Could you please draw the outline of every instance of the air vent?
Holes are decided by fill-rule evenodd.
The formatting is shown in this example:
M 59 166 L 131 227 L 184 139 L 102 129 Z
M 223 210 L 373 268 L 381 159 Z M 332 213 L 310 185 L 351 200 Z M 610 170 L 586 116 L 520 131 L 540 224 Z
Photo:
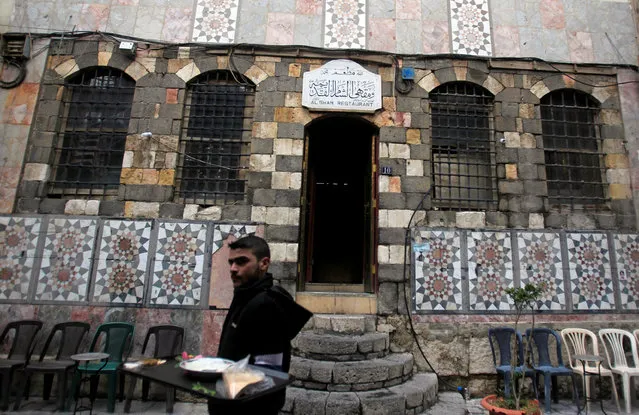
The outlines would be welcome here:
M 30 59 L 30 38 L 23 34 L 3 34 L 1 38 L 0 50 L 3 57 L 7 58 L 26 59 Z

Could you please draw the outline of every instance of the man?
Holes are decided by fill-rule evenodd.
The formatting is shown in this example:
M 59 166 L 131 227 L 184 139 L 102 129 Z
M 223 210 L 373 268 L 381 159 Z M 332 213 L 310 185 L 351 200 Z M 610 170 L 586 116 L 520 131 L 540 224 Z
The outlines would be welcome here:
M 273 277 L 268 272 L 270 261 L 270 249 L 265 240 L 256 236 L 247 236 L 229 244 L 230 251 L 229 256 L 230 274 L 234 288 L 234 296 L 223 326 L 218 352 L 218 356 L 236 361 L 250 356 L 249 364 L 260 365 L 285 372 L 289 370 L 291 355 L 290 341 L 297 334 L 312 315 L 309 311 L 295 303 L 291 295 L 282 288 L 273 284 Z M 238 406 L 228 407 L 219 401 L 209 401 L 209 412 L 217 414 L 235 413 L 276 414 L 285 403 L 285 390 L 246 402 L 239 410 Z

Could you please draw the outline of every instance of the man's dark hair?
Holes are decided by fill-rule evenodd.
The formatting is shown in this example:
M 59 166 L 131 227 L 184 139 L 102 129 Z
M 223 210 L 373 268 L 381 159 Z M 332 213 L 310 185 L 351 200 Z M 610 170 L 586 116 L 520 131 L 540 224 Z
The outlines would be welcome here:
M 256 257 L 258 261 L 266 257 L 270 257 L 270 249 L 266 241 L 262 238 L 258 236 L 253 235 L 249 235 L 236 240 L 228 245 L 231 250 L 240 249 L 247 249 L 251 251 Z

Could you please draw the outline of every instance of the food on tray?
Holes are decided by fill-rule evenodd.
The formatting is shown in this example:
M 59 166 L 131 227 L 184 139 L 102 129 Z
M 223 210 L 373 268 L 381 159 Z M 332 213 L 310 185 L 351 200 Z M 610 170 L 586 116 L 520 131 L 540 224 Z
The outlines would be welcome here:
M 141 359 L 140 363 L 145 366 L 155 366 L 160 365 L 166 362 L 166 360 L 151 358 Z
M 230 371 L 224 372 L 223 377 L 227 395 L 229 398 L 234 399 L 246 386 L 260 382 L 265 379 L 265 374 L 261 372 L 249 370 L 251 371 Z
M 221 372 L 223 371 L 233 364 L 233 362 L 229 360 L 218 358 L 207 358 L 202 358 L 184 361 L 179 365 L 185 370 L 193 372 Z

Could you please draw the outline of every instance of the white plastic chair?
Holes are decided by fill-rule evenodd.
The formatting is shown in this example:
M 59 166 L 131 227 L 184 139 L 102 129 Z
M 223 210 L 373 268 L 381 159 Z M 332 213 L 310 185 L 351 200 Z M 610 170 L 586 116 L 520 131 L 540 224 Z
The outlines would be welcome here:
M 575 360 L 573 355 L 594 355 L 599 356 L 598 340 L 596 334 L 589 330 L 577 328 L 566 328 L 561 331 L 562 339 L 567 352 L 570 366 L 574 373 L 584 378 L 584 367 L 583 362 Z M 587 362 L 585 366 L 585 371 L 589 377 L 596 376 L 600 373 L 602 377 L 610 377 L 614 398 L 619 413 L 621 411 L 617 392 L 612 371 L 599 363 L 591 362 Z M 582 379 L 585 385 L 585 393 L 589 407 L 590 403 L 590 383 L 587 378 Z
M 633 334 L 627 331 L 618 329 L 600 329 L 599 336 L 604 346 L 608 362 L 612 372 L 621 376 L 623 384 L 625 407 L 626 405 L 626 413 L 631 413 L 631 403 L 632 397 L 631 392 L 631 378 L 639 376 L 639 368 L 637 365 L 639 361 L 637 346 L 637 342 Z M 633 360 L 629 366 L 624 344 L 626 340 L 630 346 L 630 358 Z

